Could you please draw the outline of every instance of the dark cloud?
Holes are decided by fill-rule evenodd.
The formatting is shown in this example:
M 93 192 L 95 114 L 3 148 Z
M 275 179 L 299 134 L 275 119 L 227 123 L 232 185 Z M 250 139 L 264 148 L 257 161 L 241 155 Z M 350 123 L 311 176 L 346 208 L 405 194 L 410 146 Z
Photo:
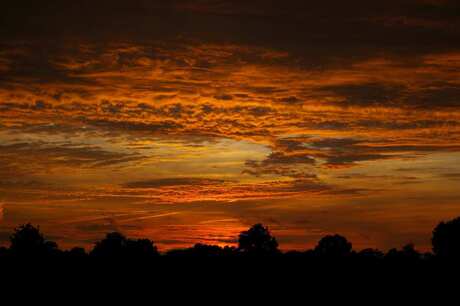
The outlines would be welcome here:
M 375 83 L 367 83 L 365 84 L 346 84 L 322 87 L 319 90 L 330 96 L 340 98 L 339 105 L 348 106 L 394 106 L 399 104 L 400 100 L 405 93 L 406 90 L 404 86 L 400 85 L 383 84 Z
M 37 110 L 42 110 L 47 108 L 51 108 L 52 106 L 49 104 L 41 100 L 37 100 L 39 101 L 36 101 L 34 106 L 33 108 Z
M 304 144 L 301 140 L 291 139 L 278 139 L 273 149 L 276 150 L 268 155 L 264 160 L 260 161 L 250 160 L 246 161 L 246 168 L 242 173 L 255 176 L 274 175 L 294 178 L 297 179 L 305 179 L 316 180 L 317 176 L 312 173 L 312 168 L 316 163 L 315 157 L 304 152 L 305 148 Z
M 261 161 L 250 160 L 246 161 L 246 168 L 242 173 L 255 176 L 272 175 L 284 176 L 293 178 L 310 176 L 312 167 L 320 165 L 331 168 L 350 167 L 362 162 L 385 160 L 390 159 L 413 158 L 418 155 L 428 154 L 432 152 L 456 152 L 460 151 L 460 146 L 455 144 L 404 144 L 392 143 L 392 141 L 383 139 L 370 141 L 366 139 L 344 138 L 324 138 L 320 139 L 311 137 L 304 137 L 294 138 L 280 138 L 274 143 L 273 148 L 274 152 Z
M 347 147 L 352 147 L 358 144 L 363 142 L 363 140 L 359 140 L 351 138 L 326 138 L 324 139 L 314 140 L 310 142 L 310 145 L 317 148 L 324 149 L 330 149 L 339 150 L 339 151 Z
M 111 132 L 121 131 L 122 132 L 139 132 L 152 133 L 162 131 L 175 130 L 180 129 L 181 125 L 173 121 L 152 122 L 148 123 L 141 122 L 127 121 L 120 120 L 120 121 L 101 119 L 96 119 L 84 118 L 83 121 L 87 124 L 91 126 Z
M 426 108 L 432 108 L 445 107 L 456 108 L 460 107 L 460 84 L 446 84 L 443 86 L 437 86 L 433 88 L 427 88 L 415 93 L 413 96 L 409 97 L 410 101 L 410 104 L 414 104 L 416 106 Z
M 380 52 L 415 55 L 458 47 L 458 4 L 453 1 L 431 2 L 416 0 L 373 2 L 357 0 L 340 3 L 331 0 L 313 3 L 299 0 L 279 1 L 272 0 L 232 1 L 156 1 L 128 0 L 96 1 L 83 0 L 73 3 L 51 0 L 45 4 L 27 0 L 1 3 L 2 35 L 6 38 L 33 37 L 37 38 L 53 36 L 59 38 L 76 37 L 94 41 L 103 38 L 144 41 L 149 40 L 175 40 L 179 37 L 217 42 L 227 42 L 256 45 L 284 50 L 296 55 L 302 55 L 301 65 L 318 68 L 370 57 Z
M 327 158 L 327 165 L 331 166 L 350 165 L 358 162 L 371 161 L 395 158 L 394 156 L 389 156 L 381 154 L 363 154 L 358 153 L 354 154 L 352 153 L 350 154 L 345 154 L 341 156 L 332 156 Z
M 460 173 L 445 173 L 440 176 L 443 178 L 445 178 L 456 181 L 460 180 Z
M 309 142 L 310 147 L 319 149 L 319 151 L 314 151 L 311 155 L 317 158 L 322 158 L 327 160 L 327 164 L 332 165 L 343 165 L 352 164 L 358 162 L 400 158 L 408 153 L 419 154 L 442 151 L 447 152 L 455 152 L 460 150 L 460 146 L 455 144 L 449 145 L 444 144 L 436 145 L 410 144 L 405 145 L 393 144 L 389 141 L 382 140 L 372 143 L 368 143 L 363 139 L 344 138 L 340 139 L 332 138 L 328 138 Z
M 327 139 L 313 140 L 309 144 L 312 148 L 318 150 L 311 154 L 317 158 L 325 159 L 328 166 L 341 166 L 352 165 L 357 162 L 381 160 L 391 158 L 395 158 L 395 156 L 387 155 L 384 154 L 386 150 L 379 150 L 362 143 L 365 141 L 351 138 L 325 138 Z
M 304 139 L 292 138 L 285 138 L 281 139 L 277 139 L 275 146 L 278 148 L 282 148 L 284 152 L 285 151 L 288 152 L 292 152 L 304 150 L 306 149 L 305 143 L 309 141 L 309 139 L 308 138 Z
M 302 100 L 294 96 L 290 96 L 290 97 L 281 98 L 279 101 L 283 103 L 292 104 L 301 103 L 302 101 Z
M 29 143 L 24 142 L 5 145 L 0 145 L 0 163 L 5 164 L 4 169 L 22 169 L 21 164 L 28 164 L 28 171 L 32 173 L 38 171 L 48 171 L 52 168 L 57 166 L 66 167 L 79 167 L 96 168 L 116 165 L 138 160 L 145 158 L 137 153 L 130 153 L 112 152 L 104 150 L 100 147 L 83 145 L 69 144 L 63 143 L 59 144 L 39 143 L 41 142 Z
M 291 182 L 290 186 L 286 187 L 286 191 L 293 192 L 315 191 L 323 191 L 330 190 L 332 186 L 328 186 L 315 180 L 302 179 L 298 179 Z
M 283 153 L 277 152 L 275 152 L 271 154 L 262 162 L 265 164 L 310 164 L 310 165 L 315 163 L 315 159 L 309 156 L 303 154 L 299 154 L 287 155 Z
M 233 100 L 233 96 L 231 95 L 221 94 L 223 95 L 216 95 L 215 98 L 216 99 L 218 100 L 229 101 Z
M 324 97 L 337 99 L 336 103 L 341 106 L 360 106 L 367 107 L 371 106 L 396 107 L 419 107 L 429 109 L 434 109 L 446 107 L 456 107 L 460 106 L 459 98 L 460 92 L 460 85 L 451 83 L 437 83 L 430 85 L 426 85 L 420 89 L 414 89 L 410 90 L 402 84 L 368 83 L 362 84 L 348 84 L 320 87 L 319 92 L 324 92 Z
M 123 110 L 124 104 L 119 102 L 120 103 L 112 103 L 109 101 L 103 101 L 101 104 L 101 108 L 103 112 L 115 115 L 120 113 Z
M 24 189 L 28 190 L 33 189 L 39 189 L 48 188 L 49 184 L 36 180 L 26 180 L 12 177 L 6 178 L 8 177 L 4 177 L 6 173 L 0 171 L 0 189 Z M 12 176 L 13 173 L 8 173 Z
M 356 126 L 365 128 L 374 129 L 399 130 L 411 130 L 432 128 L 443 127 L 454 127 L 459 125 L 459 122 L 451 120 L 415 120 L 405 120 L 401 121 L 391 120 L 386 121 L 380 120 L 362 120 L 356 123 Z
M 282 166 L 278 165 L 269 165 L 265 164 L 255 161 L 246 161 L 246 168 L 242 171 L 242 175 L 243 174 L 249 175 L 257 177 L 268 176 L 273 175 L 281 177 L 289 177 L 295 179 L 302 179 L 317 180 L 318 178 L 316 174 L 312 173 L 313 169 L 306 167 L 302 167 L 298 165 L 294 165 L 288 164 Z
M 196 178 L 165 178 L 163 179 L 157 179 L 147 180 L 143 181 L 129 182 L 123 185 L 123 187 L 131 189 L 154 188 L 168 187 L 185 186 L 201 186 L 222 184 L 226 182 L 223 180 L 214 179 Z

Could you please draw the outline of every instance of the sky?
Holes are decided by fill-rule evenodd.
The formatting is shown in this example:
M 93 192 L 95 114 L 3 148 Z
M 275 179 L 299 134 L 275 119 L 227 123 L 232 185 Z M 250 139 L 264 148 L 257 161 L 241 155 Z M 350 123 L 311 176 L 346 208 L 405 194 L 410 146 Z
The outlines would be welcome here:
M 460 216 L 460 3 L 448 0 L 392 0 L 382 1 L 218 0 L 172 1 L 120 0 L 39 1 L 21 0 L 0 3 L 0 244 L 7 245 L 12 228 L 27 222 L 40 225 L 43 232 L 63 248 L 82 246 L 89 248 L 108 232 L 118 231 L 128 236 L 151 238 L 162 251 L 197 244 L 235 245 L 238 233 L 259 222 L 268 226 L 284 250 L 312 248 L 323 235 L 339 233 L 351 240 L 356 249 L 373 248 L 387 249 L 413 242 L 420 250 L 429 250 L 431 231 L 438 222 Z

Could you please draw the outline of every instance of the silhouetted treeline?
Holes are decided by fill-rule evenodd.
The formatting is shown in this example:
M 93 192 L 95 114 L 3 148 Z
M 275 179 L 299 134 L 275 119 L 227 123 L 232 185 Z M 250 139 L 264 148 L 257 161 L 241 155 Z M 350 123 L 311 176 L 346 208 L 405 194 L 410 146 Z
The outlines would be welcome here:
M 28 224 L 18 227 L 11 236 L 9 248 L 4 247 L 0 248 L 0 261 L 5 262 L 18 259 L 61 260 L 79 261 L 90 260 L 130 260 L 143 262 L 147 261 L 154 262 L 161 259 L 275 259 L 290 261 L 316 262 L 320 261 L 333 262 L 348 262 L 370 264 L 418 264 L 434 262 L 460 261 L 460 218 L 447 222 L 442 222 L 433 230 L 432 241 L 433 248 L 431 253 L 420 253 L 411 243 L 399 249 L 392 249 L 385 253 L 376 249 L 354 250 L 351 242 L 341 235 L 331 235 L 323 237 L 312 250 L 282 252 L 276 239 L 264 225 L 258 223 L 246 231 L 240 233 L 237 247 L 223 247 L 212 245 L 197 244 L 191 248 L 172 250 L 162 254 L 158 250 L 153 241 L 146 239 L 130 239 L 117 232 L 107 234 L 103 240 L 97 242 L 89 252 L 82 248 L 77 247 L 70 250 L 60 250 L 55 242 L 47 240 L 38 227 Z

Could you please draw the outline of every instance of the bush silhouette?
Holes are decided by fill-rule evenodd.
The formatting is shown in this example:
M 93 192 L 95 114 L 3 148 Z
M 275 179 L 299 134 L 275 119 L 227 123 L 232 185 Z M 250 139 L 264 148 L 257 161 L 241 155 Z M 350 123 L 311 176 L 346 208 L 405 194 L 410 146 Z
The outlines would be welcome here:
M 38 227 L 35 227 L 29 223 L 16 228 L 13 234 L 10 238 L 11 245 L 10 246 L 10 251 L 12 255 L 22 257 L 26 256 L 29 257 L 44 257 L 52 255 L 56 255 L 59 251 L 57 244 L 54 242 L 46 240 L 40 231 Z
M 443 258 L 447 258 L 451 259 L 456 258 L 460 258 L 460 217 L 455 219 L 447 222 L 442 222 L 435 228 L 433 232 L 432 241 L 433 251 L 436 256 Z
M 247 231 L 242 232 L 239 236 L 239 248 L 238 246 L 239 251 L 246 254 L 257 255 L 275 255 L 280 253 L 277 240 L 272 236 L 268 229 L 261 224 L 256 224 Z
M 337 258 L 341 258 L 351 255 L 352 245 L 345 237 L 338 235 L 328 235 L 320 240 L 318 244 L 315 249 L 315 253 L 322 258 L 330 258 L 334 259 Z

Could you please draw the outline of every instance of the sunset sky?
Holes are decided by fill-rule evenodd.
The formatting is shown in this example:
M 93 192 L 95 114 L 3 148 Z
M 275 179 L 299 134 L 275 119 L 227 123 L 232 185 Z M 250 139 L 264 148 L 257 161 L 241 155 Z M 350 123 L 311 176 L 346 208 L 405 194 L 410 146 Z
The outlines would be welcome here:
M 455 0 L 316 1 L 300 0 L 105 0 L 45 1 L 17 0 L 0 3 L 0 245 L 7 245 L 12 228 L 27 221 L 40 225 L 43 231 L 63 248 L 90 246 L 107 232 L 119 231 L 130 237 L 148 237 L 163 250 L 188 246 L 198 243 L 233 245 L 239 232 L 258 222 L 267 225 L 278 239 L 282 249 L 309 249 L 324 235 L 339 233 L 351 240 L 356 249 L 373 247 L 385 250 L 413 242 L 419 249 L 428 250 L 432 228 L 440 221 L 460 216 L 460 3 Z

